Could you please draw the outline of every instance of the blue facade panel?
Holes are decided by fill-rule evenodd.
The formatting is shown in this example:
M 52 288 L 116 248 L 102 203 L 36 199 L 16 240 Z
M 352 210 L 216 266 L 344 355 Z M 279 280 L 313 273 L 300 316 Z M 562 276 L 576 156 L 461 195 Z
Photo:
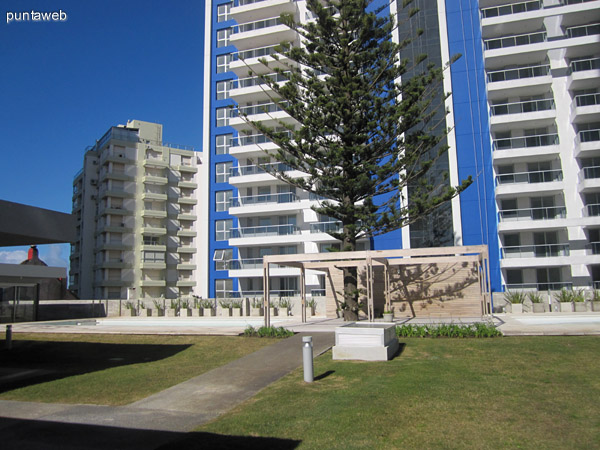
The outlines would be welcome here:
M 480 21 L 480 14 L 477 0 L 446 0 L 446 14 L 450 55 L 459 54 L 463 55 L 451 67 L 452 95 L 453 100 L 458 168 L 459 179 L 464 179 L 472 175 L 474 182 L 460 197 L 463 241 L 464 245 L 488 244 L 490 266 L 491 286 L 493 291 L 502 291 L 496 206 L 489 119 L 487 107 L 486 82 Z

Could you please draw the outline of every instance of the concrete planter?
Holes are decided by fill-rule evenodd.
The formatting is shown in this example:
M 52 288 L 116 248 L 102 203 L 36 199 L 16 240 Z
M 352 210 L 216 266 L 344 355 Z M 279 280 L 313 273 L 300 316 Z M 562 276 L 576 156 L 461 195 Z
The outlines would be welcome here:
M 573 302 L 560 302 L 560 312 L 573 312 L 574 308 L 573 306 Z
M 232 308 L 232 316 L 237 317 L 241 317 L 242 315 L 242 308 L 240 307 L 236 307 Z
M 278 315 L 278 309 L 275 307 L 270 307 L 269 312 L 270 310 L 270 316 L 273 317 Z
M 177 308 L 167 308 L 165 312 L 167 317 L 177 317 L 179 314 L 179 309 Z
M 514 304 L 508 304 L 510 309 L 511 313 L 516 314 L 522 314 L 523 312 L 523 304 L 521 303 L 516 303 Z
M 250 315 L 256 317 L 264 316 L 263 315 L 263 308 L 259 307 L 251 307 L 250 311 Z
M 143 315 L 147 317 L 151 317 L 153 312 L 152 308 L 146 308 L 141 310 L 142 312 L 141 316 L 142 315 Z
M 592 307 L 592 311 L 596 312 L 600 312 L 600 301 L 593 301 L 592 303 L 591 301 Z
M 575 302 L 573 303 L 574 307 L 574 311 L 577 312 L 587 312 L 587 307 L 586 302 Z
M 206 317 L 211 317 L 216 316 L 216 312 L 215 308 L 200 308 L 200 315 Z
M 351 360 L 384 361 L 388 360 L 398 351 L 399 343 L 396 334 L 394 324 L 376 323 L 367 323 L 354 322 L 335 328 L 335 345 L 332 350 L 332 358 L 335 360 Z
M 192 308 L 182 308 L 180 311 L 180 316 L 183 317 L 190 317 L 193 315 L 192 310 L 193 312 Z
M 220 312 L 220 316 L 223 317 L 227 317 L 231 316 L 231 308 L 227 307 L 225 308 L 221 308 Z
M 191 309 L 191 316 L 194 317 L 199 317 L 200 315 L 200 309 L 198 308 L 195 308 Z
M 132 308 L 128 311 L 130 311 L 130 315 L 133 317 L 137 316 L 138 314 L 137 315 L 137 310 L 136 308 Z
M 542 303 L 532 303 L 532 309 L 533 313 L 541 313 L 545 312 L 545 305 Z

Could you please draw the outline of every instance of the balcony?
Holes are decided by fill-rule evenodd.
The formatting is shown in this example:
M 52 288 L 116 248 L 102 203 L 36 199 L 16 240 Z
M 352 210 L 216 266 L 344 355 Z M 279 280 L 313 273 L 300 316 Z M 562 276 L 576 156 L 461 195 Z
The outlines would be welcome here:
M 600 34 L 600 23 L 593 24 L 583 25 L 578 26 L 570 27 L 566 29 L 566 38 L 573 38 L 589 36 L 596 35 Z
M 596 255 L 600 255 L 600 242 L 596 241 L 592 242 L 589 242 L 586 246 L 586 252 L 587 254 Z
M 181 196 L 177 198 L 177 202 L 180 204 L 196 205 L 198 202 L 199 201 L 195 198 L 190 196 Z
M 521 172 L 506 174 L 501 174 L 496 176 L 496 183 L 499 185 L 508 184 L 527 183 L 531 184 L 536 183 L 542 183 L 558 181 L 562 181 L 563 178 L 562 169 L 556 169 L 554 170 L 535 171 L 525 172 Z
M 507 115 L 529 113 L 541 111 L 555 110 L 554 99 L 543 99 L 541 100 L 535 100 L 503 104 L 499 104 L 491 106 L 491 112 L 493 116 Z
M 584 215 L 588 217 L 595 217 L 600 216 L 600 204 L 586 204 L 584 210 Z
M 558 134 L 547 134 L 543 135 L 525 136 L 520 137 L 500 139 L 493 140 L 493 149 L 498 151 L 503 150 L 531 148 L 544 147 L 558 145 L 559 143 L 559 139 Z
M 256 20 L 270 16 L 278 16 L 284 12 L 292 12 L 296 11 L 296 4 L 294 0 L 270 0 L 268 5 L 262 2 L 265 0 L 239 0 L 231 9 L 231 15 L 240 23 L 252 20 Z
M 176 282 L 176 286 L 179 287 L 195 287 L 197 282 L 190 279 L 181 279 Z
M 104 224 L 98 224 L 96 230 L 95 235 L 99 235 L 99 234 L 108 232 L 115 233 L 131 233 L 134 229 L 130 227 L 126 227 L 124 222 L 120 224 L 115 224 L 108 225 Z
M 169 163 L 161 158 L 145 158 L 143 162 L 143 166 L 146 167 L 161 169 L 167 168 L 169 165 Z
M 190 212 L 183 212 L 179 214 L 178 213 L 177 218 L 178 220 L 191 221 L 196 221 L 198 216 Z
M 230 239 L 237 238 L 259 237 L 272 236 L 283 236 L 300 234 L 300 228 L 294 225 L 288 224 L 276 225 L 262 226 L 248 227 L 232 228 L 230 231 Z
M 197 252 L 197 248 L 193 247 L 192 244 L 181 244 L 181 246 L 177 247 L 177 253 L 184 254 L 193 254 Z
M 178 170 L 180 172 L 192 173 L 196 173 L 199 171 L 198 170 L 197 166 L 194 166 L 190 164 L 181 164 L 183 165 L 179 165 L 175 166 L 176 170 Z
M 566 218 L 566 207 L 562 206 L 553 206 L 551 207 L 546 207 L 532 208 L 508 210 L 500 210 L 498 214 L 500 222 L 513 221 L 545 220 Z M 600 215 L 600 208 L 599 213 Z
M 196 189 L 198 186 L 198 184 L 191 179 L 181 179 L 177 184 L 178 187 L 183 188 Z
M 569 256 L 570 252 L 569 244 L 545 244 L 541 245 L 534 245 L 518 246 L 502 247 L 502 258 L 543 258 L 550 257 Z
M 310 233 L 342 233 L 342 223 L 339 221 L 330 221 L 326 222 L 310 223 Z
M 144 175 L 142 178 L 143 183 L 148 184 L 165 185 L 169 182 L 168 181 L 167 177 L 154 175 Z
M 140 269 L 145 270 L 150 270 L 154 269 L 155 270 L 159 270 L 166 269 L 166 264 L 164 260 L 165 259 L 161 260 L 142 260 L 140 264 Z
M 571 61 L 570 65 L 570 69 L 572 73 L 588 71 L 595 70 L 600 70 L 600 58 L 591 58 L 587 59 L 580 59 Z
M 125 198 L 132 198 L 134 197 L 134 193 L 128 192 L 125 190 L 121 188 L 102 188 L 104 189 L 100 189 L 99 196 L 102 198 L 108 197 Z
M 592 93 L 575 96 L 575 105 L 573 114 L 577 116 L 576 122 L 580 122 L 587 121 L 585 122 L 594 121 L 600 119 L 600 93 Z M 600 80 L 598 80 L 599 84 Z
M 142 194 L 142 199 L 145 200 L 166 201 L 168 198 L 166 193 L 153 192 L 149 192 L 147 191 Z
M 533 1 L 528 1 L 520 3 L 516 3 L 486 8 L 481 10 L 481 14 L 483 19 L 501 16 L 521 13 L 530 11 L 539 10 L 543 8 L 543 3 L 539 0 L 535 0 Z
M 556 281 L 554 282 L 525 283 L 515 284 L 506 284 L 505 286 L 506 290 L 527 290 L 550 291 L 559 291 L 563 289 L 572 290 L 572 282 L 566 282 Z
M 143 209 L 141 212 L 142 217 L 157 218 L 166 218 L 168 213 L 164 210 Z
M 299 202 L 300 198 L 295 193 L 285 192 L 286 193 L 268 194 L 250 196 L 246 196 L 230 199 L 230 207 L 237 207 L 253 205 L 268 204 L 284 204 L 288 203 Z
M 258 46 L 263 46 L 271 44 L 275 42 L 279 43 L 285 41 L 289 42 L 295 40 L 296 32 L 285 24 L 283 22 L 279 16 L 249 22 L 241 23 L 234 28 L 234 32 L 231 36 L 231 44 L 236 46 L 237 50 L 242 50 Z
M 177 236 L 182 237 L 196 237 L 198 233 L 191 228 L 180 228 L 177 232 Z
M 150 235 L 155 236 L 166 235 L 167 231 L 166 227 L 161 227 L 143 226 L 140 232 L 144 235 Z
M 122 207 L 115 206 L 113 207 L 107 207 L 103 209 L 99 210 L 99 215 L 108 215 L 106 214 L 115 215 L 122 215 L 120 216 L 129 215 L 134 215 L 133 211 L 126 209 Z
M 484 47 L 486 51 L 493 50 L 502 49 L 511 47 L 528 45 L 533 44 L 546 42 L 547 38 L 545 31 L 509 36 L 484 40 Z
M 166 286 L 166 281 L 164 280 L 157 280 L 143 279 L 145 280 L 140 280 L 140 286 L 143 287 L 162 287 Z
M 580 152 L 595 151 L 600 150 L 600 129 L 592 129 L 590 130 L 582 130 L 578 132 L 577 139 L 577 150 L 576 156 L 579 156 Z

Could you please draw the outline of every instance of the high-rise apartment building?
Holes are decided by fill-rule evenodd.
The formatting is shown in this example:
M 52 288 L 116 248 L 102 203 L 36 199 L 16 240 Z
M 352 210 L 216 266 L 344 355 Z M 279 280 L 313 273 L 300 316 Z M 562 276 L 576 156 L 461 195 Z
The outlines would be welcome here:
M 387 5 L 387 12 L 398 12 L 401 34 L 421 27 L 425 33 L 404 52 L 407 57 L 427 52 L 428 60 L 442 66 L 455 54 L 463 55 L 446 72 L 443 90 L 453 95 L 445 101 L 448 152 L 437 169 L 448 173 L 452 185 L 471 175 L 475 183 L 435 215 L 404 229 L 362 242 L 365 248 L 380 249 L 443 245 L 485 244 L 489 245 L 492 290 L 535 288 L 542 290 L 592 286 L 600 284 L 600 40 L 600 0 L 415 0 L 412 4 L 420 9 L 418 17 L 405 22 L 400 1 L 374 3 Z M 335 242 L 324 232 L 338 225 L 325 217 L 318 217 L 310 208 L 317 199 L 293 189 L 261 170 L 257 164 L 279 164 L 264 154 L 275 146 L 234 114 L 237 108 L 254 120 L 264 120 L 276 127 L 278 120 L 293 121 L 270 100 L 268 89 L 255 74 L 269 72 L 260 59 L 271 60 L 277 44 L 286 40 L 301 45 L 297 35 L 278 20 L 282 12 L 293 13 L 298 21 L 312 20 L 303 0 L 214 0 L 206 5 L 206 34 L 205 109 L 211 112 L 205 127 L 210 210 L 209 279 L 210 296 L 251 293 L 262 290 L 261 260 L 267 253 L 318 253 Z M 297 273 L 292 269 L 278 269 L 272 289 L 283 294 L 297 290 Z M 324 279 L 314 276 L 308 280 L 308 292 L 319 293 Z
M 80 298 L 173 298 L 200 295 L 200 285 L 205 285 L 206 274 L 205 221 L 198 218 L 206 208 L 205 197 L 199 187 L 201 154 L 188 147 L 164 143 L 162 139 L 162 125 L 132 119 L 125 125 L 113 126 L 92 146 L 85 150 L 83 169 L 75 176 L 73 183 L 73 213 L 77 218 L 77 241 L 71 246 L 70 287 Z
M 214 0 L 207 3 L 205 29 L 206 63 L 204 84 L 205 110 L 210 112 L 204 131 L 209 202 L 209 297 L 262 295 L 262 258 L 269 254 L 312 253 L 323 252 L 337 243 L 326 232 L 340 225 L 327 217 L 320 217 L 310 208 L 319 200 L 276 179 L 260 168 L 266 164 L 279 164 L 267 155 L 276 145 L 250 127 L 235 112 L 239 110 L 253 120 L 262 120 L 275 127 L 279 121 L 294 122 L 272 102 L 268 88 L 256 74 L 267 74 L 273 71 L 260 62 L 264 58 L 278 65 L 271 56 L 280 42 L 287 41 L 301 45 L 299 37 L 279 20 L 282 12 L 292 13 L 298 21 L 313 20 L 304 0 Z M 497 290 L 501 289 L 500 256 L 494 186 L 494 176 L 480 12 L 476 1 L 416 0 L 416 4 L 421 10 L 419 17 L 404 24 L 400 32 L 404 32 L 408 27 L 425 29 L 425 33 L 405 51 L 407 57 L 427 52 L 431 61 L 443 66 L 456 52 L 463 55 L 446 75 L 442 92 L 454 92 L 444 105 L 449 112 L 440 127 L 453 129 L 446 139 L 450 148 L 446 157 L 438 162 L 436 173 L 447 172 L 453 186 L 471 175 L 475 182 L 466 192 L 430 217 L 403 229 L 360 242 L 365 249 L 389 249 L 425 246 L 487 244 L 490 249 L 492 286 Z M 271 295 L 294 295 L 299 289 L 299 272 L 291 267 L 271 270 Z M 317 296 L 324 292 L 325 276 L 314 273 L 306 277 L 307 293 Z M 401 2 L 392 1 L 387 4 L 388 11 L 402 15 Z

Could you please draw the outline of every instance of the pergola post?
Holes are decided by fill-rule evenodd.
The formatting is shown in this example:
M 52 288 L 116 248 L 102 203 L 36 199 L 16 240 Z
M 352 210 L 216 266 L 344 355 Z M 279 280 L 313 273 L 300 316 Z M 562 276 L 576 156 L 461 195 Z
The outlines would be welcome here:
M 373 300 L 374 295 L 373 274 L 372 258 L 369 254 L 366 259 L 367 277 L 367 293 L 368 309 L 367 307 L 368 315 L 368 320 L 373 323 L 374 320 L 374 315 L 373 306 L 374 298 Z
M 270 327 L 270 297 L 269 268 L 269 264 L 264 257 L 263 268 L 263 280 L 264 298 L 264 302 L 263 306 L 264 310 L 264 319 L 265 327 Z
M 300 289 L 301 296 L 302 322 L 305 323 L 306 321 L 306 295 L 305 274 L 305 270 L 304 265 L 302 265 L 300 275 L 301 280 Z

